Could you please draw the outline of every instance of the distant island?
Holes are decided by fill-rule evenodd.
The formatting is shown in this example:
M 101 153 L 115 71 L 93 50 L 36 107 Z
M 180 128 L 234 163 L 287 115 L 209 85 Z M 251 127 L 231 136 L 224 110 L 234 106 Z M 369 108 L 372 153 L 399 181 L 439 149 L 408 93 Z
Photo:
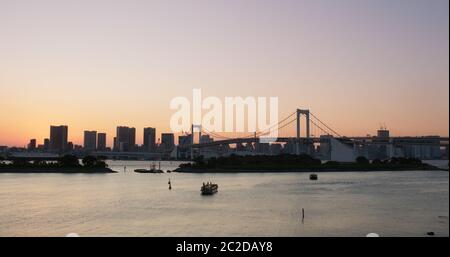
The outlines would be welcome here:
M 0 160 L 0 173 L 117 173 L 108 167 L 104 160 L 93 156 L 87 156 L 82 159 L 82 165 L 76 156 L 72 155 L 66 155 L 61 157 L 56 161 L 46 161 L 40 160 L 28 161 L 20 158 L 14 159 L 9 163 L 4 162 Z
M 229 157 L 224 157 L 205 159 L 201 157 L 196 158 L 193 163 L 188 163 L 180 164 L 178 168 L 173 171 L 175 172 L 198 173 L 225 173 L 248 172 L 332 172 L 355 171 L 391 171 L 414 170 L 442 170 L 434 166 L 422 162 L 421 160 L 413 158 L 393 158 L 385 160 L 374 160 L 370 162 L 367 158 L 361 156 L 357 158 L 354 163 L 330 161 L 324 163 L 320 160 L 305 154 L 299 155 L 287 155 L 245 156 L 230 155 Z

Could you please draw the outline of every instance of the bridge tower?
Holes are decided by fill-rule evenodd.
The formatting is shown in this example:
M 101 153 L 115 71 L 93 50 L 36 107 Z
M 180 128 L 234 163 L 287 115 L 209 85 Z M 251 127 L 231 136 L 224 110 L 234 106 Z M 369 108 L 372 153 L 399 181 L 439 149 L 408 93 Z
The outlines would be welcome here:
M 191 143 L 190 141 L 191 145 L 190 150 L 191 160 L 195 159 L 194 158 L 194 156 L 193 147 L 192 147 L 194 143 L 194 130 L 197 129 L 198 129 L 199 139 L 200 141 L 201 137 L 202 125 L 199 125 L 191 124 Z
M 306 139 L 309 139 L 310 137 L 310 111 L 307 109 L 297 109 L 296 116 L 296 122 L 297 126 L 296 133 L 296 154 L 298 155 L 300 152 L 300 132 L 301 128 L 300 119 L 302 114 L 305 115 L 306 119 Z

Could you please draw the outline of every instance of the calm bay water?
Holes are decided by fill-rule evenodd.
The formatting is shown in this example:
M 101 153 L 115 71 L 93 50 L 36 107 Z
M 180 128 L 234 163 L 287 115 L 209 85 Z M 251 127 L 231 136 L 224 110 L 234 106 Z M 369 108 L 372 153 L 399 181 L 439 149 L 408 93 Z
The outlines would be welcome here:
M 439 236 L 449 236 L 449 173 L 445 171 L 363 172 L 319 173 L 319 181 L 309 181 L 309 173 L 207 174 L 186 174 L 178 173 L 156 174 L 139 174 L 131 171 L 136 168 L 148 168 L 151 162 L 131 161 L 109 161 L 110 167 L 121 172 L 113 174 L 0 174 L 0 236 L 64 236 L 69 233 L 77 233 L 81 236 L 364 236 L 371 232 L 386 236 L 425 236 L 426 232 L 433 231 Z M 203 181 L 213 181 L 219 184 L 219 192 L 212 196 L 201 196 L 199 190 Z M 161 162 L 162 168 L 173 170 L 180 163 L 174 162 Z M 305 208 L 305 220 L 301 220 L 301 208 Z M 168 178 L 172 181 L 173 190 L 168 190 Z

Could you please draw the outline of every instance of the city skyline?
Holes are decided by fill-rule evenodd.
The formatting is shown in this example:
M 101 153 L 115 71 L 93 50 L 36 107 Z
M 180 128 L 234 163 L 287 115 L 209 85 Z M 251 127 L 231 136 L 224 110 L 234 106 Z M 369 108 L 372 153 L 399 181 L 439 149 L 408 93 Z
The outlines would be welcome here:
M 93 151 L 102 151 L 106 150 L 121 151 L 131 151 L 138 150 L 133 147 L 142 147 L 141 150 L 153 152 L 156 148 L 165 144 L 174 145 L 185 144 L 186 142 L 180 142 L 180 137 L 190 138 L 191 133 L 189 130 L 182 133 L 176 133 L 164 131 L 159 131 L 155 128 L 151 127 L 142 127 L 143 134 L 137 135 L 135 127 L 123 126 L 122 125 L 116 126 L 115 134 L 110 135 L 104 132 L 100 132 L 96 130 L 84 130 L 82 143 L 75 142 L 70 139 L 69 126 L 65 125 L 50 125 L 50 132 L 47 137 L 40 139 L 29 137 L 27 144 L 21 145 L 13 145 L 8 147 L 26 148 L 29 150 L 44 150 L 51 151 L 56 149 L 67 150 L 62 142 L 72 144 L 72 147 L 80 147 L 84 150 Z M 220 134 L 227 134 L 236 135 L 235 138 L 239 138 L 252 137 L 253 133 L 242 133 L 218 133 L 212 132 L 211 136 L 208 131 L 208 134 L 202 135 L 201 138 L 195 137 L 194 142 L 204 143 L 216 140 L 231 139 L 230 137 L 220 137 Z M 390 134 L 389 128 L 385 126 L 381 126 L 376 130 L 361 137 L 373 138 L 380 137 L 380 133 L 387 133 L 387 136 L 419 138 L 428 137 L 443 137 L 439 135 L 398 136 Z M 336 131 L 331 130 L 327 131 L 320 131 L 319 133 L 310 135 L 311 137 L 332 136 L 339 136 L 332 133 Z M 290 131 L 288 134 L 279 135 L 282 137 L 287 137 L 296 138 Z M 121 141 L 127 143 L 126 150 L 122 149 L 120 145 Z M 52 141 L 57 141 L 57 147 L 53 146 L 51 138 L 57 138 Z M 300 137 L 305 137 L 308 135 L 300 133 Z M 145 134 L 150 130 L 151 136 Z M 196 130 L 194 134 L 199 133 Z M 290 130 L 295 129 L 293 126 Z M 0 146 L 8 146 L 1 144 Z
M 278 96 L 280 101 L 279 116 L 283 117 L 296 108 L 308 108 L 317 113 L 343 135 L 350 136 L 374 135 L 380 126 L 386 125 L 394 136 L 448 135 L 449 128 L 448 45 L 448 1 L 281 1 L 267 1 L 263 5 L 255 1 L 130 1 L 113 1 L 105 5 L 103 1 L 88 1 L 73 5 L 65 1 L 16 1 L 0 0 L 0 31 L 3 35 L 0 47 L 0 92 L 4 97 L 1 102 L 0 145 L 26 146 L 33 137 L 40 143 L 48 136 L 48 127 L 52 124 L 64 124 L 70 127 L 69 141 L 82 146 L 84 130 L 92 130 L 107 133 L 107 145 L 112 147 L 112 137 L 117 126 L 122 125 L 138 128 L 136 132 L 136 144 L 143 144 L 143 127 L 156 127 L 156 138 L 161 138 L 161 132 L 170 132 L 169 119 L 173 112 L 169 107 L 170 99 L 179 96 L 189 97 L 193 88 L 202 88 L 205 96 Z

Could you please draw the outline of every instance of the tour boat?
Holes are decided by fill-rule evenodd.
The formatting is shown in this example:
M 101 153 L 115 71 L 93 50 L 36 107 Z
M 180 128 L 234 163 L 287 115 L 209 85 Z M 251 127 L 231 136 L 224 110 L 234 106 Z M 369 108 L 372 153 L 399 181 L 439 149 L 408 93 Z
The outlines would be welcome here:
M 317 180 L 318 179 L 318 175 L 316 174 L 310 174 L 310 180 Z
M 210 195 L 214 194 L 218 192 L 218 185 L 216 184 L 210 183 L 212 182 L 203 183 L 203 184 L 201 188 L 201 194 L 204 195 Z

